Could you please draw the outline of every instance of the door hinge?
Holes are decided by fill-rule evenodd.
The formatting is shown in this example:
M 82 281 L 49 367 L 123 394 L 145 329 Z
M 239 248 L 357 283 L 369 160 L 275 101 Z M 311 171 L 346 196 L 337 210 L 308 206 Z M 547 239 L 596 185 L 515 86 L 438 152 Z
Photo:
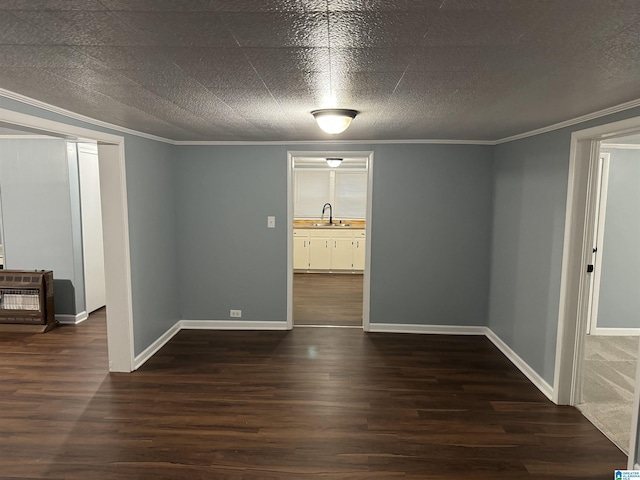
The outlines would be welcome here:
M 592 264 L 588 264 L 587 267 L 587 273 L 592 273 L 594 270 L 594 265 Z

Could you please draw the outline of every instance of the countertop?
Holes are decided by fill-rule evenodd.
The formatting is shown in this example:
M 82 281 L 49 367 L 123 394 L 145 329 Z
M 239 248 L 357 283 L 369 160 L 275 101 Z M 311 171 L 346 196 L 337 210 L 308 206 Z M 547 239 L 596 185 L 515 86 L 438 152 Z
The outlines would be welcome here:
M 343 223 L 347 223 L 351 226 L 314 226 L 311 224 L 317 223 L 321 223 L 325 222 L 328 223 L 328 220 L 323 221 L 317 220 L 294 220 L 293 228 L 300 229 L 320 229 L 324 230 L 329 229 L 343 230 L 356 229 L 365 229 L 366 222 L 363 220 L 343 220 Z M 335 224 L 339 224 L 340 220 L 334 220 L 333 223 Z

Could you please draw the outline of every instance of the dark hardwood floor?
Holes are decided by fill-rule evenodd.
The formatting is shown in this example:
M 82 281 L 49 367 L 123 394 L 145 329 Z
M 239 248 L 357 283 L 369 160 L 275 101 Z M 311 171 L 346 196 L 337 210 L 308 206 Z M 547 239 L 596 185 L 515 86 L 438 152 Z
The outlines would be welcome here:
M 182 331 L 136 373 L 111 375 L 107 371 L 104 310 L 78 326 L 63 326 L 45 334 L 0 334 L 0 479 L 293 479 L 312 478 L 335 479 L 611 479 L 614 468 L 625 468 L 626 457 L 574 408 L 553 406 L 485 337 L 390 334 L 368 334 L 356 329 L 296 329 L 286 332 Z
M 363 274 L 300 273 L 294 273 L 293 298 L 293 315 L 294 325 L 350 326 L 362 327 L 363 293 Z

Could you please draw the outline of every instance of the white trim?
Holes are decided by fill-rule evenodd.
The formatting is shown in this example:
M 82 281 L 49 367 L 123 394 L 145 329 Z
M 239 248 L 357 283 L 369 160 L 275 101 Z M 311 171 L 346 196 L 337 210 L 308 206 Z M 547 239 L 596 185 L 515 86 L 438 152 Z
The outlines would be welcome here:
M 286 321 L 240 321 L 218 320 L 188 320 L 182 319 L 179 323 L 181 329 L 223 330 L 287 330 L 289 329 Z
M 306 140 L 284 141 L 172 141 L 173 145 L 198 146 L 265 146 L 263 145 L 284 146 L 322 145 L 324 144 L 332 146 L 339 145 L 369 145 L 392 144 L 433 144 L 456 145 L 479 145 L 492 146 L 497 143 L 492 140 L 467 140 L 445 139 L 410 139 L 388 140 L 363 139 L 361 140 Z
M 371 294 L 371 264 L 372 236 L 371 232 L 373 213 L 372 209 L 373 203 L 373 174 L 374 152 L 371 150 L 367 163 L 368 184 L 367 185 L 367 204 L 365 230 L 365 260 L 363 280 L 363 322 L 362 327 L 365 332 L 370 331 L 370 316 Z
M 311 324 L 307 324 L 303 325 L 296 325 L 296 328 L 323 328 L 346 329 L 357 329 L 361 331 L 362 327 L 358 325 L 331 325 Z
M 595 330 L 594 336 L 640 336 L 640 328 L 635 328 L 631 327 L 627 328 L 621 327 L 597 327 Z
M 605 150 L 612 149 L 640 149 L 640 144 L 608 144 L 602 143 L 601 148 Z
M 85 310 L 75 315 L 63 314 L 56 314 L 55 319 L 61 324 L 78 324 L 88 319 L 88 314 Z
M 605 230 L 608 192 L 610 163 L 610 153 L 606 153 L 600 152 L 598 156 L 602 161 L 599 170 L 599 176 L 595 188 L 598 190 L 595 193 L 595 236 L 594 246 L 597 251 L 592 254 L 592 263 L 594 266 L 594 270 L 592 274 L 592 283 L 590 287 L 590 300 L 588 310 L 588 316 L 587 333 L 596 332 L 598 316 L 602 266 L 604 247 L 604 236 Z
M 487 327 L 486 337 L 517 367 L 548 399 L 553 400 L 554 394 L 553 387 L 547 382 L 531 367 L 513 350 L 497 335 L 489 328 Z
M 487 327 L 481 326 L 434 325 L 412 324 L 399 324 L 377 323 L 370 323 L 369 328 L 369 332 L 382 333 L 395 333 L 418 334 L 432 334 L 455 335 L 486 335 L 488 330 Z
M 287 226 L 286 228 L 287 242 L 287 329 L 293 329 L 293 280 L 294 276 L 293 259 L 293 232 L 294 210 L 293 191 L 294 193 L 294 156 L 290 150 L 287 154 Z
M 171 144 L 176 144 L 172 140 L 123 127 L 89 117 L 58 107 L 29 97 L 4 89 L 0 88 L 0 96 L 51 112 L 57 114 L 70 118 L 88 123 L 93 125 L 136 136 Z
M 101 189 L 107 193 L 103 199 L 103 222 L 105 234 L 105 256 L 108 261 L 107 276 L 107 304 L 110 312 L 107 318 L 107 334 L 110 371 L 127 372 L 132 371 L 134 362 L 133 333 L 133 318 L 131 292 L 131 280 L 128 226 L 128 214 L 126 198 L 126 184 L 124 150 L 124 137 L 75 126 L 21 113 L 0 107 L 0 123 L 19 126 L 68 138 L 69 136 L 97 141 L 101 143 L 100 159 Z
M 180 322 L 178 321 L 141 353 L 135 357 L 133 368 L 135 371 L 145 363 L 163 347 L 167 343 L 181 330 Z
M 55 140 L 59 141 L 60 139 L 59 137 L 55 137 L 44 135 L 35 134 L 31 135 L 30 133 L 25 135 L 0 135 L 0 140 L 7 140 L 11 139 L 22 140 Z
M 640 106 L 640 99 L 636 99 L 631 101 L 594 112 L 561 122 L 527 132 L 522 133 L 496 140 L 493 144 L 497 145 L 546 133 L 564 128 L 588 121 L 603 117 Z

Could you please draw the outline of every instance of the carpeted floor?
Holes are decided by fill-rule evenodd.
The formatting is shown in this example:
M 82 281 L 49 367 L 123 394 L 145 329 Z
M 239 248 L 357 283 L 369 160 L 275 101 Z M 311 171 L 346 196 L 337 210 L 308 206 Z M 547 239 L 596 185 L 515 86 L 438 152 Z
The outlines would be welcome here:
M 584 415 L 622 450 L 627 454 L 629 449 L 630 429 L 632 418 L 632 410 L 639 337 L 621 336 L 600 336 L 586 335 L 582 403 L 577 406 Z

